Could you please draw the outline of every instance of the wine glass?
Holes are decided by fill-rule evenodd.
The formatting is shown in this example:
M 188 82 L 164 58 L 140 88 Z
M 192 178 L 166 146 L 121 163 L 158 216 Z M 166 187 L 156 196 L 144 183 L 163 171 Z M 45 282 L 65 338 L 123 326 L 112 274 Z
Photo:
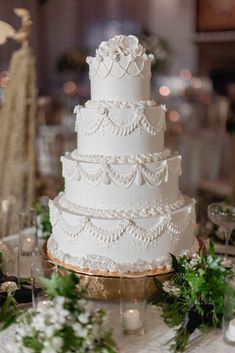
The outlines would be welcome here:
M 218 203 L 213 203 L 208 206 L 208 215 L 210 220 L 218 226 L 222 228 L 224 230 L 225 238 L 225 251 L 224 255 L 227 259 L 228 257 L 228 250 L 229 240 L 232 232 L 235 227 L 235 206 L 227 204 L 224 202 L 216 202 Z

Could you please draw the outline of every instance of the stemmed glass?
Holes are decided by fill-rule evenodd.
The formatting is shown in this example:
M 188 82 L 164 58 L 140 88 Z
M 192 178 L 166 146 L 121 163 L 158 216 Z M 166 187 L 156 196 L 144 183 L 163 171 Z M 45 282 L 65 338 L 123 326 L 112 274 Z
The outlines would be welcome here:
M 213 203 L 208 206 L 208 215 L 210 220 L 218 226 L 222 228 L 224 230 L 225 238 L 225 251 L 224 255 L 227 259 L 228 257 L 228 250 L 229 240 L 232 232 L 235 227 L 235 206 L 227 204 L 224 202 L 216 202 L 218 203 Z

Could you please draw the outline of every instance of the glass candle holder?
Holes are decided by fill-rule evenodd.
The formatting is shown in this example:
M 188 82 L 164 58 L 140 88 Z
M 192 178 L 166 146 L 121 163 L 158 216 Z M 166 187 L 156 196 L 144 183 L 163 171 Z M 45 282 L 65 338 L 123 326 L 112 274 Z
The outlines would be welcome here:
M 0 280 L 0 291 L 3 292 L 9 291 L 13 291 L 19 288 L 19 271 L 20 273 L 19 266 L 20 266 L 19 259 L 19 249 L 18 242 L 13 241 L 9 240 L 10 241 L 4 241 L 4 242 L 0 244 L 0 273 L 1 271 Z
M 122 274 L 120 278 L 120 311 L 121 325 L 121 329 L 124 334 L 139 335 L 143 335 L 146 331 L 146 277 L 140 276 L 131 276 L 127 274 Z
M 44 261 L 41 263 L 33 264 L 31 267 L 31 272 L 32 294 L 32 302 L 33 308 L 37 309 L 38 310 L 43 307 L 47 305 L 49 303 L 49 299 L 47 295 L 43 290 L 43 285 L 41 280 L 42 276 L 44 278 L 50 278 L 53 272 L 58 270 L 56 265 L 55 265 L 50 261 Z
M 223 327 L 224 341 L 232 346 L 235 346 L 235 272 L 233 272 L 233 273 L 226 276 L 225 281 L 224 305 L 224 310 Z
M 23 210 L 19 213 L 20 223 L 20 232 L 19 236 L 20 252 L 22 256 L 32 256 L 37 254 L 38 250 L 37 226 L 37 224 L 36 213 L 34 209 L 29 209 L 27 210 Z

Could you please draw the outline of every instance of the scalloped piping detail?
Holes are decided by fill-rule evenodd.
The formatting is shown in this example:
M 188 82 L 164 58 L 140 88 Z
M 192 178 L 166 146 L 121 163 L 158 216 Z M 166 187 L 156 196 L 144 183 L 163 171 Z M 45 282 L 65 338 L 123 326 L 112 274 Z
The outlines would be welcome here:
M 115 185 L 120 188 L 128 188 L 134 181 L 136 185 L 141 185 L 147 183 L 151 185 L 156 187 L 160 185 L 164 182 L 168 182 L 170 173 L 174 176 L 179 176 L 181 173 L 181 157 L 177 156 L 174 160 L 165 160 L 157 167 L 155 171 L 151 171 L 145 164 L 140 164 L 132 165 L 130 169 L 126 172 L 119 172 L 109 164 L 96 165 L 98 167 L 94 170 L 88 170 L 79 162 L 75 160 L 68 159 L 65 157 L 61 157 L 62 163 L 62 175 L 64 178 L 68 178 L 68 180 L 76 180 L 78 181 L 82 179 L 90 185 L 96 186 L 102 183 L 107 185 L 111 183 Z
M 109 109 L 113 109 L 130 108 L 134 109 L 140 106 L 149 107 L 155 106 L 159 106 L 156 102 L 155 100 L 151 100 L 125 101 L 102 100 L 97 100 L 99 101 L 93 100 L 88 100 L 84 105 L 86 108 L 97 109 L 101 107 L 105 104 L 105 106 Z M 168 111 L 167 110 L 166 106 L 161 104 L 160 107 L 166 111 Z M 75 114 L 77 112 L 77 108 L 75 106 L 74 111 Z
M 52 255 L 66 264 L 71 265 L 77 266 L 81 268 L 94 270 L 114 272 L 139 272 L 157 269 L 170 268 L 172 263 L 170 256 L 163 256 L 151 261 L 145 261 L 140 259 L 133 263 L 118 263 L 107 257 L 95 255 L 88 255 L 85 257 L 76 257 L 66 253 L 64 253 L 62 249 L 59 249 L 58 245 L 55 239 L 51 236 L 48 241 L 48 248 Z
M 120 136 L 124 136 L 129 135 L 138 128 L 143 128 L 149 133 L 153 135 L 157 134 L 161 131 L 166 129 L 165 112 L 164 108 L 160 105 L 161 112 L 160 116 L 156 124 L 152 124 L 148 121 L 147 117 L 144 112 L 144 104 L 136 106 L 133 110 L 134 110 L 134 116 L 132 120 L 128 123 L 124 125 L 122 124 L 119 125 L 116 121 L 113 120 L 108 107 L 104 102 L 97 110 L 97 118 L 92 125 L 87 123 L 82 114 L 82 106 L 77 106 L 75 112 L 76 110 L 77 115 L 75 127 L 75 131 L 81 130 L 86 136 L 90 136 L 94 134 L 99 130 L 103 130 L 107 129 L 116 135 Z
M 126 66 L 122 66 L 119 61 L 111 61 L 109 67 L 106 65 L 104 59 L 103 61 L 99 61 L 95 58 L 90 57 L 91 59 L 89 64 L 90 68 L 89 73 L 89 77 L 90 79 L 95 78 L 97 75 L 99 79 L 103 79 L 107 78 L 109 76 L 115 79 L 120 79 L 127 75 L 133 78 L 138 78 L 136 77 L 145 78 L 151 78 L 151 72 L 149 69 L 147 75 L 143 74 L 145 67 L 146 60 L 142 60 L 142 61 L 138 67 L 137 63 L 130 58 L 130 59 Z M 113 74 L 114 69 L 113 71 L 114 66 L 118 67 L 120 74 Z M 130 68 L 132 68 L 132 71 L 136 71 L 133 75 L 133 72 L 132 74 Z M 94 62 L 98 63 L 97 67 L 96 65 L 95 67 Z M 105 73 L 101 74 L 100 75 L 100 71 Z M 100 67 L 102 67 L 101 71 Z
M 71 155 L 73 158 L 81 162 L 99 163 L 106 164 L 126 164 L 147 163 L 154 162 L 163 160 L 169 158 L 171 155 L 171 151 L 168 149 L 163 150 L 165 151 L 160 152 L 150 153 L 139 155 L 131 155 L 115 156 L 93 155 L 79 154 L 77 150 L 73 151 Z M 175 154 L 175 156 L 177 155 L 179 154 Z
M 155 207 L 146 208 L 142 208 L 135 210 L 106 210 L 90 208 L 77 205 L 69 201 L 64 197 L 62 192 L 62 194 L 58 195 L 55 201 L 63 210 L 72 212 L 79 215 L 91 216 L 99 218 L 107 218 L 118 219 L 123 217 L 126 218 L 132 217 L 133 218 L 158 216 L 168 212 L 172 212 L 185 205 L 185 199 L 183 195 L 180 195 L 179 199 L 173 203 L 167 205 L 161 201 L 159 205 Z
M 147 261 L 140 259 L 132 263 L 124 262 L 126 263 L 119 263 L 115 261 L 108 257 L 96 255 L 89 254 L 85 257 L 81 257 L 73 256 L 67 253 L 63 252 L 63 250 L 58 247 L 58 244 L 55 239 L 51 236 L 48 241 L 48 249 L 52 254 L 54 256 L 65 264 L 70 265 L 76 266 L 80 268 L 93 270 L 124 273 L 131 272 L 143 272 L 158 269 L 171 268 L 172 264 L 171 258 L 169 255 L 163 256 L 153 260 Z M 193 254 L 198 251 L 199 246 L 197 241 L 195 240 L 191 248 L 182 251 L 182 255 L 186 255 L 189 256 Z
M 170 213 L 161 216 L 154 226 L 146 229 L 137 225 L 133 219 L 124 219 L 118 220 L 118 225 L 116 225 L 111 229 L 104 228 L 95 224 L 90 217 L 82 216 L 78 223 L 75 225 L 70 225 L 64 218 L 63 211 L 57 208 L 51 200 L 49 205 L 51 210 L 50 217 L 53 225 L 53 229 L 56 231 L 57 227 L 63 231 L 69 238 L 79 238 L 84 231 L 92 234 L 101 247 L 107 248 L 116 247 L 120 240 L 123 236 L 130 237 L 133 242 L 139 247 L 145 250 L 156 245 L 159 237 L 167 230 L 167 234 L 170 235 L 172 241 L 176 243 L 179 239 L 180 234 L 184 233 L 187 228 L 195 223 L 195 212 L 193 204 L 188 205 L 185 209 L 180 211 L 185 213 L 180 221 L 180 225 L 174 221 L 174 216 Z

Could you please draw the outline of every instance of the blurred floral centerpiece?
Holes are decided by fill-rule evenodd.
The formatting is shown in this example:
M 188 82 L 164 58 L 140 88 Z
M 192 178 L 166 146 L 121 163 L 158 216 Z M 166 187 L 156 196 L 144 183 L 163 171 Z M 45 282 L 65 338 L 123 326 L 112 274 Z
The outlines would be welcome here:
M 157 71 L 165 70 L 166 69 L 169 62 L 169 57 L 173 52 L 173 51 L 168 41 L 165 39 L 156 35 L 152 35 L 146 32 L 144 32 L 142 36 L 140 38 L 140 42 L 142 45 L 146 50 L 146 54 L 153 54 L 154 58 L 152 62 L 152 73 L 154 73 Z
M 47 303 L 37 309 L 21 310 L 11 305 L 6 301 L 0 312 L 0 329 L 4 329 L 10 326 L 11 324 L 16 323 L 16 332 L 13 341 L 8 345 L 12 352 L 19 353 L 91 353 L 97 352 L 104 353 L 117 353 L 117 348 L 112 336 L 112 331 L 108 330 L 104 326 L 105 312 L 100 309 L 95 309 L 84 300 L 84 289 L 78 290 L 77 287 L 79 280 L 77 276 L 73 273 L 63 276 L 55 272 L 53 272 L 51 279 L 45 278 L 40 278 L 44 289 L 50 299 Z M 11 293 L 8 299 L 12 298 Z

